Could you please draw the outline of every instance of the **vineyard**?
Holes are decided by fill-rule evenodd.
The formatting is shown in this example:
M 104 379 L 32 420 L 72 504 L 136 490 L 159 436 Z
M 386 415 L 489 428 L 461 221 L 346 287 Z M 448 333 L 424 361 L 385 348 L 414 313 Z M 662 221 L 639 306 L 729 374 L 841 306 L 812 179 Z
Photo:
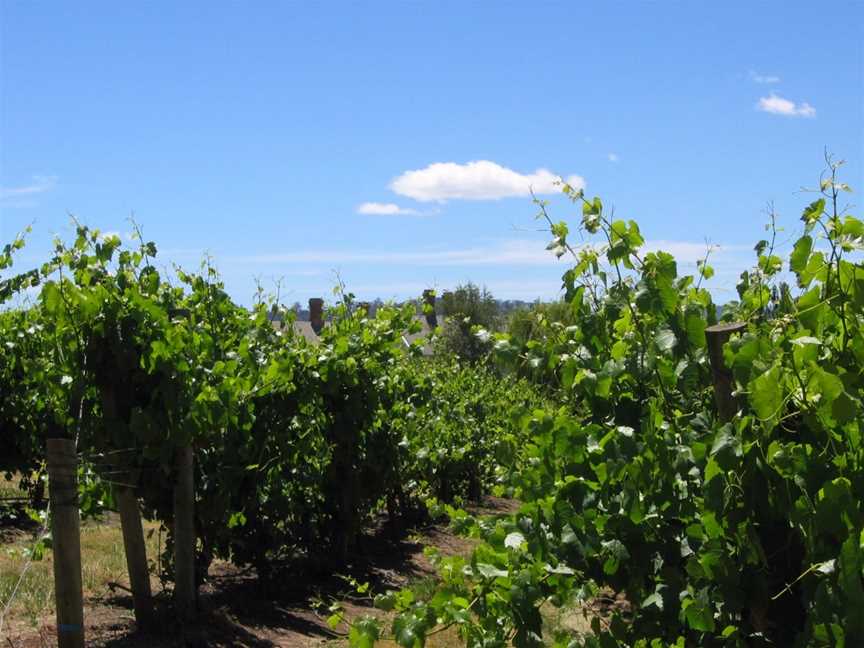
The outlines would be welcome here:
M 353 647 L 370 648 L 383 639 L 414 648 L 447 629 L 470 647 L 864 646 L 864 372 L 864 223 L 845 211 L 839 162 L 830 161 L 812 200 L 805 207 L 790 254 L 782 257 L 774 219 L 755 248 L 755 264 L 740 276 L 737 300 L 718 307 L 711 298 L 711 250 L 688 277 L 666 251 L 647 251 L 637 222 L 613 219 L 598 199 L 561 185 L 577 214 L 578 244 L 565 221 L 554 221 L 548 204 L 537 199 L 538 217 L 551 231 L 550 253 L 571 260 L 563 277 L 564 303 L 527 312 L 505 332 L 459 322 L 472 357 L 421 352 L 432 340 L 403 341 L 418 329 L 416 304 L 369 309 L 340 286 L 317 345 L 272 318 L 291 323 L 293 314 L 261 293 L 251 309 L 234 304 L 209 261 L 197 271 L 157 271 L 157 246 L 140 235 L 133 247 L 80 225 L 72 242 L 57 241 L 51 258 L 38 268 L 21 270 L 17 258 L 27 233 L 4 248 L 0 260 L 0 470 L 17 475 L 34 501 L 47 500 L 47 520 L 59 525 L 61 478 L 73 481 L 75 520 L 119 510 L 138 628 L 156 632 L 148 574 L 155 558 L 144 554 L 142 519 L 157 522 L 166 532 L 158 576 L 174 591 L 173 622 L 181 629 L 195 623 L 195 596 L 215 558 L 250 567 L 265 586 L 293 576 L 337 572 L 359 551 L 361 537 L 382 520 L 399 529 L 421 520 L 447 518 L 457 532 L 475 540 L 469 556 L 430 553 L 438 575 L 434 587 L 375 592 L 364 582 L 355 587 L 377 610 L 351 619 L 336 601 L 328 613 Z M 612 597 L 626 602 L 593 616 L 589 633 L 548 627 L 549 610 Z M 490 493 L 513 500 L 515 512 L 490 516 L 468 514 L 464 505 Z M 77 469 L 44 483 L 58 440 L 65 440 Z M 58 629 L 83 642 L 83 627 L 63 622 L 58 601 Z M 60 555 L 58 526 L 39 540 Z

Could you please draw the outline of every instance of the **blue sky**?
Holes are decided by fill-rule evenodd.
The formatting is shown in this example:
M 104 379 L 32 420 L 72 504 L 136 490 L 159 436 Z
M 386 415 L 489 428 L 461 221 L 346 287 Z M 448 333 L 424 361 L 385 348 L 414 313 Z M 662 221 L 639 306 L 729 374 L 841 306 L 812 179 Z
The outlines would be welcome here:
M 738 2 L 517 3 L 513 2 L 281 3 L 184 2 L 120 3 L 0 2 L 0 241 L 29 224 L 35 226 L 21 263 L 46 257 L 53 235 L 71 237 L 70 214 L 101 230 L 127 234 L 131 213 L 161 249 L 162 262 L 194 267 L 205 251 L 213 256 L 235 298 L 249 304 L 257 276 L 269 290 L 280 276 L 284 302 L 329 294 L 336 269 L 359 298 L 409 298 L 429 286 L 445 289 L 468 279 L 488 285 L 497 297 L 530 299 L 555 296 L 565 266 L 548 255 L 526 189 L 553 193 L 552 176 L 576 176 L 620 217 L 637 219 L 651 246 L 677 252 L 684 271 L 691 271 L 707 239 L 720 246 L 712 288 L 720 300 L 732 298 L 736 274 L 751 262 L 750 248 L 763 234 L 766 203 L 773 201 L 788 236 L 797 231 L 799 213 L 809 197 L 798 190 L 817 182 L 824 146 L 849 161 L 843 178 L 861 191 L 864 150 L 864 3 Z M 569 205 L 549 193 L 556 220 L 577 215 Z

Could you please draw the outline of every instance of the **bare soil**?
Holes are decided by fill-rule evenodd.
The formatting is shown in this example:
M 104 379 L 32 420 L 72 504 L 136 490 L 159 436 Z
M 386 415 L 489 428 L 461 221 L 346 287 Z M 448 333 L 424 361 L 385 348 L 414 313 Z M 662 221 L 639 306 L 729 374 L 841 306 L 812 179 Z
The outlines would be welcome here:
M 181 628 L 172 621 L 169 592 L 163 592 L 156 595 L 157 610 L 161 621 L 159 634 L 145 636 L 136 632 L 131 597 L 121 588 L 127 584 L 125 574 L 118 578 L 121 587 L 105 585 L 103 589 L 85 597 L 86 643 L 92 647 L 165 648 L 179 646 L 234 646 L 258 648 L 271 647 L 300 648 L 344 644 L 345 626 L 331 630 L 326 621 L 328 603 L 339 600 L 350 619 L 365 614 L 379 614 L 366 599 L 350 599 L 351 588 L 343 577 L 331 575 L 314 577 L 284 576 L 274 585 L 265 586 L 252 569 L 243 569 L 226 562 L 216 561 L 211 567 L 208 579 L 200 590 L 198 626 Z M 443 524 L 430 524 L 401 533 L 396 539 L 385 527 L 365 538 L 359 554 L 346 567 L 343 576 L 370 583 L 374 592 L 396 589 L 418 580 L 434 578 L 434 571 L 423 551 L 425 547 L 435 547 L 444 555 L 468 554 L 473 542 L 451 534 Z M 0 637 L 1 648 L 40 648 L 57 645 L 55 618 L 41 618 L 35 626 L 13 617 L 5 637 Z M 506 513 L 514 508 L 514 502 L 488 497 L 471 512 L 485 514 Z M 0 551 L 26 531 L 6 529 L 0 536 Z M 454 645 L 455 637 L 442 632 L 429 647 Z

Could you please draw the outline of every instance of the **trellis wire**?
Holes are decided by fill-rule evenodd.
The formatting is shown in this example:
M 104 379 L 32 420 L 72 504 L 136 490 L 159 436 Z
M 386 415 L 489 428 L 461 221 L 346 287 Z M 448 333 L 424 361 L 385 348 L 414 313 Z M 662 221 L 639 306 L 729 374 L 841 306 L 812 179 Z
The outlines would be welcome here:
M 2 635 L 6 617 L 17 594 L 24 577 L 32 564 L 35 547 L 47 537 L 50 526 L 50 500 L 45 512 L 45 519 L 40 530 L 37 538 L 30 550 L 27 560 L 13 588 L 9 598 L 3 608 L 2 613 L 0 613 L 0 637 Z

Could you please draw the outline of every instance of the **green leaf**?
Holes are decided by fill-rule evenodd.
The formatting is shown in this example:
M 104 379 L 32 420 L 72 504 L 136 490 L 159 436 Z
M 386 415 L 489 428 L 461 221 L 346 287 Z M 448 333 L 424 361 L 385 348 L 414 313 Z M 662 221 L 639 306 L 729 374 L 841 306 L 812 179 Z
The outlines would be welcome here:
M 845 630 L 851 645 L 861 645 L 864 640 L 864 616 L 862 612 L 864 608 L 864 585 L 862 585 L 862 572 L 864 572 L 864 552 L 859 545 L 859 539 L 850 535 L 843 544 L 840 555 L 840 575 L 839 582 L 845 597 Z
M 809 226 L 811 226 L 823 215 L 826 202 L 824 198 L 821 198 L 811 203 L 810 203 L 803 213 L 801 219 Z
M 776 423 L 776 419 L 780 416 L 784 395 L 781 368 L 775 365 L 770 370 L 759 375 L 749 385 L 751 404 L 759 419 L 766 423 L 770 430 Z
M 604 563 L 603 568 L 605 573 L 610 575 L 615 574 L 618 570 L 621 562 L 629 558 L 630 554 L 625 545 L 619 539 L 610 539 L 612 540 L 602 541 L 601 545 L 603 549 L 602 554 L 608 557 Z
M 795 244 L 792 252 L 790 256 L 790 270 L 799 275 L 806 269 L 812 248 L 813 241 L 810 236 L 804 235 Z
M 707 605 L 694 599 L 686 599 L 682 605 L 687 623 L 694 630 L 705 632 L 713 632 L 716 626 L 714 621 L 712 609 Z
M 795 338 L 790 341 L 793 345 L 801 346 L 812 345 L 820 345 L 821 341 L 817 338 L 810 336 L 801 336 Z
M 812 398 L 818 401 L 820 407 L 828 406 L 842 394 L 844 390 L 844 386 L 842 380 L 836 375 L 829 372 L 814 364 L 811 368 L 811 373 L 808 390 Z
M 821 335 L 824 323 L 823 318 L 827 309 L 827 305 L 823 302 L 820 288 L 815 286 L 799 297 L 797 302 L 798 318 L 802 325 L 815 335 Z M 814 254 L 811 258 L 811 262 L 817 255 Z
M 715 477 L 723 473 L 722 469 L 716 460 L 712 456 L 706 464 L 704 480 L 706 484 L 711 481 Z
M 386 594 L 379 594 L 374 597 L 374 606 L 379 609 L 386 611 L 394 609 L 396 602 L 396 596 L 394 592 L 389 592 Z
M 576 573 L 575 570 L 563 563 L 559 563 L 558 565 L 554 567 L 547 563 L 544 568 L 548 573 L 562 575 L 573 575 Z
M 659 593 L 655 592 L 647 597 L 642 603 L 641 607 L 648 607 L 653 605 L 662 611 L 664 607 L 664 602 L 662 597 Z
M 690 344 L 695 347 L 700 348 L 704 347 L 706 343 L 705 330 L 707 327 L 707 323 L 699 311 L 692 310 L 688 310 L 685 319 L 685 325 L 687 334 L 687 338 Z
M 380 622 L 376 619 L 367 616 L 355 621 L 352 625 L 349 631 L 349 644 L 351 648 L 373 648 L 376 642 L 380 637 Z
M 247 520 L 243 512 L 238 511 L 232 514 L 229 518 L 227 526 L 231 529 L 244 526 Z
M 842 537 L 848 533 L 849 524 L 858 518 L 856 499 L 852 492 L 850 480 L 843 478 L 836 478 L 824 484 L 818 493 L 817 498 L 815 521 L 820 531 Z
M 476 567 L 478 572 L 485 578 L 492 579 L 492 578 L 505 577 L 509 576 L 509 572 L 498 568 L 492 565 L 485 563 L 478 563 Z
M 674 333 L 669 329 L 662 329 L 655 335 L 655 341 L 659 350 L 664 353 L 669 353 L 675 345 L 677 341 Z

